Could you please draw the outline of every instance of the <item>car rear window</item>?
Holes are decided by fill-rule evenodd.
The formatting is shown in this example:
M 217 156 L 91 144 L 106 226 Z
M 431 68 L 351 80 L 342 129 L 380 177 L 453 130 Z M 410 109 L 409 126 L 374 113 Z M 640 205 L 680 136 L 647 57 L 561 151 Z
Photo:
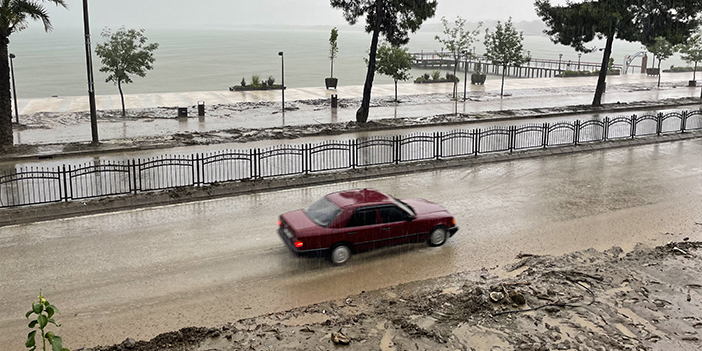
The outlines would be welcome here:
M 324 197 L 309 206 L 309 207 L 302 211 L 314 222 L 319 225 L 323 227 L 328 227 L 331 222 L 337 217 L 341 210 L 331 202 Z

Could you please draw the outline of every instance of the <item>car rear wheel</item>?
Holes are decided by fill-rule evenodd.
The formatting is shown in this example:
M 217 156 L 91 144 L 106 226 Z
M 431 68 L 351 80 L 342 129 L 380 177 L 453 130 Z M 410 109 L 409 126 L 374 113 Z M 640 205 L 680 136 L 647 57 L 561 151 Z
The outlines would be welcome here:
M 441 246 L 442 245 L 447 241 L 448 237 L 448 233 L 446 229 L 442 227 L 437 227 L 432 230 L 432 231 L 429 236 L 428 240 L 428 244 L 433 247 Z
M 333 247 L 330 252 L 329 258 L 332 263 L 336 265 L 342 265 L 346 263 L 350 258 L 352 253 L 350 247 L 345 244 L 340 244 Z

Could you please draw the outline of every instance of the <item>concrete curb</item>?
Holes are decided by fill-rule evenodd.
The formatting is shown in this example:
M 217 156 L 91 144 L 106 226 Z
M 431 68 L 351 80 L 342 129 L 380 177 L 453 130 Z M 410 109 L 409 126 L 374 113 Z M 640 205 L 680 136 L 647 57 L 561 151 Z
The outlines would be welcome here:
M 610 141 L 574 146 L 566 146 L 509 153 L 490 154 L 460 158 L 427 161 L 349 170 L 338 172 L 249 181 L 231 182 L 199 187 L 186 187 L 131 195 L 117 196 L 80 201 L 75 201 L 0 209 L 0 227 L 63 218 L 98 214 L 116 211 L 198 201 L 202 200 L 299 187 L 360 180 L 453 168 L 469 167 L 474 165 L 548 156 L 554 156 L 619 148 L 702 138 L 702 130 L 691 133 L 675 134 L 634 139 Z

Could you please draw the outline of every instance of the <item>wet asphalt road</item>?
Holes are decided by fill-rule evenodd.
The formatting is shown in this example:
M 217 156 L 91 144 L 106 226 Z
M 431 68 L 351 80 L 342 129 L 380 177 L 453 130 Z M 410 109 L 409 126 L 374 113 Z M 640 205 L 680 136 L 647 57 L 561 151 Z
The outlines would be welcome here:
M 593 247 L 600 250 L 616 245 L 630 251 L 637 242 L 657 246 L 671 240 L 702 240 L 702 211 L 702 139 L 526 160 L 281 191 L 0 228 L 0 351 L 22 350 L 27 330 L 24 316 L 40 289 L 64 312 L 56 318 L 64 325 L 59 331 L 69 348 L 118 343 L 128 337 L 148 339 L 159 333 L 190 326 L 213 326 L 243 318 L 337 298 L 367 290 L 464 271 L 485 268 L 492 274 L 499 274 L 497 267 L 513 263 L 518 252 L 555 255 Z M 361 187 L 377 188 L 402 198 L 420 197 L 444 204 L 456 217 L 461 229 L 444 247 L 436 248 L 420 245 L 397 247 L 355 256 L 346 267 L 334 267 L 321 260 L 294 258 L 275 234 L 278 213 L 303 207 L 328 192 Z

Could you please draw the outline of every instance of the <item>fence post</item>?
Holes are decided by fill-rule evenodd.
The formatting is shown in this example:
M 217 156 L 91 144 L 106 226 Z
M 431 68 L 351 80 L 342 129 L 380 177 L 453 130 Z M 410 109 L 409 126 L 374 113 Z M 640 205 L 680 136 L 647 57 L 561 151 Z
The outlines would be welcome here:
M 474 139 L 473 137 L 474 143 L 474 153 L 477 157 L 480 151 L 480 143 L 481 133 L 481 129 L 474 129 Z
M 660 136 L 662 129 L 662 122 L 663 114 L 664 113 L 660 112 L 657 115 L 657 136 Z
M 193 185 L 196 186 L 200 185 L 200 166 L 199 161 L 200 163 L 200 158 L 198 153 L 196 153 L 192 156 L 193 168 Z
M 549 123 L 543 123 L 542 143 L 542 148 L 546 148 L 548 144 L 549 140 L 549 135 L 550 127 Z
M 609 126 L 609 117 L 605 117 L 603 121 L 603 132 L 602 141 L 606 141 L 608 140 Z
M 352 149 L 351 148 L 352 158 L 352 169 L 356 169 L 358 162 L 358 147 L 357 142 L 358 144 L 358 139 L 353 139 L 355 140 L 350 140 L 351 145 Z
M 681 133 L 685 133 L 686 127 L 686 122 L 690 115 L 690 111 L 686 111 L 683 111 L 681 121 Z
M 140 165 L 141 164 L 140 159 L 137 159 L 137 161 L 132 160 L 133 164 L 133 175 L 134 187 L 133 191 L 135 195 L 141 187 L 140 180 L 141 180 L 140 173 L 138 176 L 138 172 L 137 163 Z M 139 183 L 137 183 L 137 180 L 139 180 Z
M 302 146 L 303 166 L 303 171 L 305 175 L 309 174 L 309 162 L 310 144 L 303 144 Z
M 401 156 L 400 136 L 397 136 L 393 137 L 395 152 L 395 158 L 394 162 L 395 164 L 399 164 L 399 163 Z
M 508 130 L 508 145 L 509 153 L 512 153 L 514 149 L 516 134 L 516 126 L 510 126 Z
M 574 146 L 577 146 L 579 142 L 580 126 L 580 120 L 576 120 L 574 126 Z
M 636 114 L 633 114 L 631 118 L 631 138 L 634 139 L 635 139 L 636 135 L 636 128 L 637 120 L 638 118 Z
M 439 134 L 438 132 L 434 132 L 433 138 L 434 154 L 434 158 L 437 160 L 441 159 L 440 158 L 440 153 L 439 146 L 440 148 L 439 138 Z
M 67 184 L 68 184 L 67 179 L 68 175 L 66 171 L 66 166 L 65 163 L 62 167 L 62 176 L 64 191 L 64 198 L 65 202 L 68 202 L 69 198 L 69 194 Z M 70 173 L 71 168 L 69 164 L 68 168 Z M 72 196 L 72 192 L 71 190 L 71 194 Z

